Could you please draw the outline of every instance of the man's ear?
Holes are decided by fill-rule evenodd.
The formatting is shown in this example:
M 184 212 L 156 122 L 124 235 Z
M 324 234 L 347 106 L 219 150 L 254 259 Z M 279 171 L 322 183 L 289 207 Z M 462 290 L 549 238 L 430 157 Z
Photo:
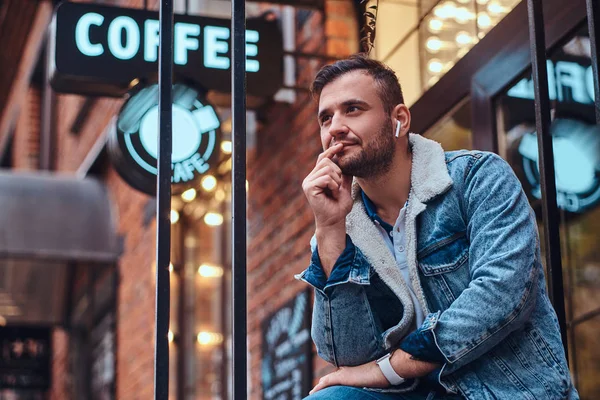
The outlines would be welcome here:
M 404 104 L 399 104 L 392 110 L 392 118 L 394 121 L 399 121 L 401 125 L 398 137 L 407 135 L 410 129 L 411 120 L 411 116 L 408 107 Z M 394 129 L 396 129 L 396 122 L 394 124 Z

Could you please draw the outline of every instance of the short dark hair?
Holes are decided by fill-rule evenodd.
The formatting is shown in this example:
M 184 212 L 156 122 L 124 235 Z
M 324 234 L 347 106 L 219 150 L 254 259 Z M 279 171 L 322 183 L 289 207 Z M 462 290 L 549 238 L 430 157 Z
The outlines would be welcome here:
M 359 70 L 372 77 L 376 83 L 378 92 L 386 113 L 391 113 L 395 106 L 404 102 L 401 86 L 394 71 L 380 61 L 370 59 L 366 54 L 360 53 L 350 57 L 325 66 L 318 72 L 311 86 L 311 92 L 314 98 L 318 98 L 326 85 L 334 81 L 340 77 L 352 71 Z

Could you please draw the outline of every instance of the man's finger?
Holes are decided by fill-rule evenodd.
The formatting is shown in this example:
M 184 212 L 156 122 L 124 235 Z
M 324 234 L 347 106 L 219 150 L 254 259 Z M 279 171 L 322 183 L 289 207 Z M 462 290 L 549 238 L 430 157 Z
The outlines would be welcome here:
M 318 178 L 311 182 L 312 189 L 311 191 L 313 195 L 323 192 L 325 189 L 329 189 L 332 193 L 339 191 L 340 185 L 328 175 Z
M 339 143 L 338 143 L 333 146 L 330 147 L 322 153 L 319 156 L 317 160 L 317 165 L 322 159 L 326 158 L 330 159 L 338 152 L 343 148 L 343 144 Z
M 318 391 L 330 386 L 335 386 L 333 385 L 339 384 L 335 379 L 335 373 L 331 373 L 331 374 L 325 376 L 320 379 L 318 383 L 309 393 L 309 394 L 313 394 Z
M 343 180 L 342 174 L 337 172 L 334 168 L 325 167 L 314 172 L 308 177 L 308 181 L 309 183 L 323 176 L 329 176 L 339 185 L 343 184 L 342 180 Z

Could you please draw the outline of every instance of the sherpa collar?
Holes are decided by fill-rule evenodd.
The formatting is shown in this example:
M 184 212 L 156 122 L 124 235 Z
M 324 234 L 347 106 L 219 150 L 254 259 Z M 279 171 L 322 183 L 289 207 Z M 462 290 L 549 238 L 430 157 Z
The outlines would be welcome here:
M 409 133 L 409 144 L 412 150 L 411 192 L 420 202 L 425 203 L 448 190 L 452 184 L 452 181 L 447 170 L 444 151 L 440 144 L 415 133 Z M 356 179 L 354 179 L 352 190 L 352 197 L 355 201 L 361 190 Z

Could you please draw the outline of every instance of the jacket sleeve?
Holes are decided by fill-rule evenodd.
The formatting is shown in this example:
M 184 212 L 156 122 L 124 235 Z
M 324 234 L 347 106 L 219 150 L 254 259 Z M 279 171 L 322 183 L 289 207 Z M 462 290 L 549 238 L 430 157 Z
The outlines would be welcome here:
M 420 329 L 432 330 L 436 344 L 448 363 L 442 367 L 441 376 L 451 373 L 489 351 L 512 332 L 522 327 L 531 315 L 543 275 L 540 261 L 536 260 L 539 242 L 535 216 L 517 178 L 508 164 L 497 155 L 490 153 L 481 153 L 470 161 L 470 167 L 465 172 L 463 186 L 463 212 L 467 225 L 467 236 L 470 242 L 469 253 L 470 283 L 445 312 L 430 314 Z

